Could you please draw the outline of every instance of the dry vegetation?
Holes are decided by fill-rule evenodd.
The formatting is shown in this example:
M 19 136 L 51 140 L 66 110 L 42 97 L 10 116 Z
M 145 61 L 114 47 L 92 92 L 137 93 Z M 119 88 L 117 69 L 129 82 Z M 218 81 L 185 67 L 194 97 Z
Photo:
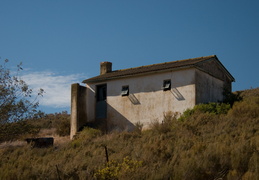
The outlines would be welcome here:
M 36 116 L 27 120 L 12 123 L 8 123 L 0 124 L 0 142 L 23 140 L 28 137 L 37 137 L 56 136 L 54 137 L 61 136 L 65 136 L 69 135 L 70 131 L 70 116 L 65 110 L 64 112 L 52 114 L 45 114 L 41 112 L 35 115 Z
M 104 135 L 98 130 L 86 128 L 80 133 L 76 139 L 63 146 L 56 145 L 52 148 L 39 149 L 39 148 L 32 149 L 28 146 L 18 147 L 10 147 L 0 149 L 0 179 L 116 179 L 173 179 L 180 180 L 189 179 L 196 180 L 204 179 L 208 180 L 225 179 L 233 180 L 238 179 L 250 180 L 259 179 L 259 88 L 237 93 L 242 100 L 234 103 L 232 107 L 225 104 L 218 104 L 200 105 L 188 111 L 178 121 L 174 114 L 168 113 L 165 117 L 163 124 L 153 123 L 150 130 L 142 131 L 137 130 L 131 133 L 116 133 Z M 108 160 L 107 158 L 105 149 L 108 153 Z

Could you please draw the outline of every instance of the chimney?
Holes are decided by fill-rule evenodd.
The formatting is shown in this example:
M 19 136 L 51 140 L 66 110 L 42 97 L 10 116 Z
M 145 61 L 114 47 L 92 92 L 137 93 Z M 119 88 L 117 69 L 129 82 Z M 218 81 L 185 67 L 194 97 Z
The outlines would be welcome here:
M 100 75 L 108 73 L 112 71 L 112 63 L 110 62 L 105 61 L 107 62 L 101 62 L 100 65 Z

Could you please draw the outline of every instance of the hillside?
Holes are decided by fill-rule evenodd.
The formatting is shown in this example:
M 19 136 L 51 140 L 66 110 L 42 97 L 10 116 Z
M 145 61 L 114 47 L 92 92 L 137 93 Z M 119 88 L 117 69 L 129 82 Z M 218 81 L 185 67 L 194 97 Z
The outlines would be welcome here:
M 150 130 L 141 131 L 141 124 L 137 124 L 139 128 L 134 132 L 130 133 L 125 132 L 119 133 L 103 134 L 98 130 L 86 128 L 79 134 L 75 140 L 62 144 L 56 144 L 51 148 L 31 148 L 27 145 L 20 147 L 8 147 L 0 149 L 0 179 L 117 179 L 174 179 L 178 180 L 189 179 L 195 180 L 206 179 L 212 180 L 217 179 L 249 179 L 253 180 L 259 177 L 259 88 L 237 92 L 230 98 L 237 100 L 232 107 L 227 104 L 218 104 L 198 105 L 192 110 L 187 111 L 179 120 L 174 113 L 169 113 L 165 114 L 164 123 L 160 124 L 154 120 Z

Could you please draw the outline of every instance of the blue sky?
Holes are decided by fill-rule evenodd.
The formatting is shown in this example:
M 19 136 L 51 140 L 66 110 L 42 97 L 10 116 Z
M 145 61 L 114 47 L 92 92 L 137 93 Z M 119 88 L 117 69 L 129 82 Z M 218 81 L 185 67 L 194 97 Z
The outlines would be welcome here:
M 46 92 L 40 102 L 42 110 L 46 112 L 58 112 L 70 109 L 70 84 L 80 82 L 85 79 L 99 74 L 99 62 L 104 61 L 111 61 L 114 69 L 121 69 L 164 62 L 217 54 L 219 59 L 235 78 L 237 82 L 233 83 L 233 91 L 248 89 L 252 87 L 259 87 L 258 73 L 259 69 L 259 59 L 257 55 L 259 51 L 259 1 L 254 0 L 148 0 L 29 0 L 0 0 L 0 54 L 1 60 L 8 59 L 15 65 L 22 61 L 24 69 L 23 76 L 27 83 L 31 85 L 34 89 L 43 88 Z

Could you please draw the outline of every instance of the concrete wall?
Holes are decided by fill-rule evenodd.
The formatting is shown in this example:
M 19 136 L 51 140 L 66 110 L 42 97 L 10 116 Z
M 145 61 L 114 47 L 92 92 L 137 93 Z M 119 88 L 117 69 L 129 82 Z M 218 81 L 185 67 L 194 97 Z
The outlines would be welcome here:
M 224 81 L 210 75 L 199 70 L 196 70 L 196 102 L 197 104 L 202 103 L 216 102 L 223 101 L 224 95 L 223 97 Z
M 128 78 L 126 78 L 119 80 L 115 80 L 106 82 L 107 86 L 107 121 L 109 130 L 132 130 L 135 123 L 140 122 L 145 126 L 149 126 L 151 122 L 157 120 L 161 122 L 163 119 L 164 114 L 170 111 L 175 112 L 182 112 L 188 108 L 192 108 L 195 104 L 195 84 L 194 86 L 195 78 L 195 69 L 187 69 L 183 70 L 161 73 L 157 73 L 152 75 Z M 95 121 L 95 89 L 97 84 L 87 84 L 87 104 L 92 104 L 87 106 L 88 121 Z M 163 91 L 162 87 L 163 85 L 163 81 L 171 78 L 171 90 L 167 91 Z M 129 96 L 121 96 L 121 90 L 124 85 L 129 85 Z
M 86 87 L 82 86 L 81 86 L 77 83 L 71 85 L 71 123 L 70 138 L 72 139 L 73 137 L 79 129 L 83 127 L 87 122 L 87 118 L 86 109 L 87 109 L 86 100 L 87 94 Z
M 95 86 L 95 84 L 90 85 L 86 84 L 87 92 L 86 104 L 88 104 L 87 108 L 86 112 L 87 110 L 87 117 L 90 122 L 94 122 L 95 120 L 95 113 L 96 99 L 95 95 L 96 87 L 97 83 Z M 101 84 L 103 84 L 102 82 Z
M 226 72 L 220 63 L 220 62 L 215 59 L 211 59 L 213 60 L 208 61 L 205 63 L 203 63 L 199 64 L 199 66 L 202 70 L 210 75 L 215 78 L 224 82 L 224 89 L 229 92 L 232 92 L 232 81 L 229 76 L 228 77 Z

